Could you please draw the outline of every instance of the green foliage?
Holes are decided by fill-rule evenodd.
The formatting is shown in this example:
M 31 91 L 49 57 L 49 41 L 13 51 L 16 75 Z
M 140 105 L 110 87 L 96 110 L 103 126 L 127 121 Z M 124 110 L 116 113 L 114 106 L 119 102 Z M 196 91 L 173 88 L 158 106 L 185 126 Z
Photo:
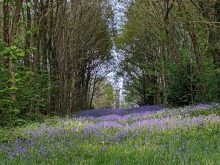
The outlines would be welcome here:
M 105 80 L 101 80 L 102 82 L 100 83 L 97 91 L 99 92 L 95 93 L 93 103 L 94 108 L 98 108 L 96 109 L 103 108 L 112 108 L 115 100 L 114 94 L 114 90 L 112 85 Z
M 7 126 L 9 127 L 0 127 L 0 143 L 9 143 L 14 141 L 19 138 L 19 139 L 23 139 L 27 138 L 24 133 L 25 133 L 25 130 L 30 129 L 34 129 L 39 127 L 41 123 L 45 123 L 46 125 L 50 126 L 54 125 L 58 123 L 57 118 L 51 118 L 48 116 L 41 115 L 37 114 L 28 114 L 24 116 L 22 116 L 22 119 L 19 119 L 19 118 L 15 116 L 14 121 L 15 122 L 7 120 L 10 122 L 10 126 L 7 122 Z M 15 125 L 17 126 L 15 128 L 14 124 Z M 20 126 L 19 124 L 20 121 Z M 12 124 L 13 126 L 11 126 Z
M 212 62 L 211 58 L 206 58 L 202 59 L 202 67 L 200 72 L 196 71 L 197 70 L 196 68 L 195 59 L 188 60 L 191 59 L 187 56 L 190 54 L 189 52 L 185 51 L 186 52 L 183 51 L 183 58 L 182 56 L 184 63 L 183 68 L 179 68 L 176 64 L 171 64 L 173 63 L 167 64 L 166 68 L 168 73 L 170 74 L 170 78 L 168 86 L 168 97 L 169 101 L 171 104 L 180 106 L 187 105 L 195 103 L 208 102 L 216 102 L 220 99 L 219 94 L 219 79 L 218 75 L 215 71 L 213 62 Z M 184 55 L 186 53 L 188 53 L 188 55 Z
M 210 59 L 212 58 L 205 58 L 202 65 L 203 67 L 203 69 L 200 75 L 198 75 L 198 79 L 199 79 L 203 90 L 201 90 L 198 94 L 198 101 L 200 100 L 204 102 L 219 102 L 220 98 L 220 74 L 216 71 L 215 66 L 213 62 L 214 61 Z
M 26 67 L 21 67 L 20 69 L 19 67 L 19 71 L 17 74 L 17 87 L 18 85 L 17 96 L 18 96 L 17 101 L 19 104 L 20 109 L 22 110 L 21 112 L 22 114 L 31 113 L 37 113 L 37 114 L 41 113 L 45 111 L 47 107 L 47 94 L 48 90 L 50 90 L 47 83 L 48 81 L 48 77 L 46 73 L 39 74 L 35 74 L 31 71 L 30 70 L 25 68 Z
M 194 99 L 195 93 L 194 95 L 196 83 L 196 78 L 192 75 L 190 70 L 192 69 L 190 65 L 189 67 L 190 64 L 184 68 L 180 69 L 174 64 L 171 65 L 169 65 L 169 73 L 173 76 L 170 76 L 170 79 L 168 87 L 168 99 L 171 104 L 180 106 L 192 104 L 194 103 Z
M 199 3 L 193 3 L 186 1 L 179 1 L 175 3 L 178 5 L 172 5 L 167 1 L 162 2 L 146 1 L 137 0 L 129 5 L 125 14 L 127 20 L 120 30 L 116 43 L 119 49 L 122 50 L 124 56 L 120 66 L 120 73 L 125 73 L 121 76 L 124 78 L 127 101 L 134 102 L 146 100 L 148 104 L 152 103 L 156 104 L 160 103 L 165 104 L 170 104 L 179 106 L 202 102 L 219 102 L 220 98 L 220 92 L 219 56 L 218 43 L 219 37 L 216 36 L 220 28 L 214 27 L 207 29 L 205 24 L 197 23 L 201 21 L 207 22 L 207 18 L 198 11 L 199 7 Z M 220 15 L 216 13 L 217 20 Z M 163 8 L 165 4 L 169 8 Z M 210 4 L 205 7 L 209 8 Z M 145 96 L 148 99 L 143 99 Z M 200 10 L 205 10 L 205 8 Z
M 3 65 L 3 62 L 0 63 L 0 126 L 10 126 L 26 124 L 24 119 L 27 113 L 31 113 L 38 114 L 44 111 L 47 107 L 47 99 L 46 101 L 47 96 L 45 93 L 49 90 L 47 84 L 48 80 L 48 76 L 45 74 L 40 74 L 34 73 L 29 69 L 21 64 L 20 62 L 24 56 L 24 51 L 16 46 L 6 47 L 1 46 L 0 55 L 0 59 L 4 60 L 5 59 L 9 59 L 11 64 L 15 66 L 14 75 L 15 73 L 15 85 L 11 82 L 13 82 L 12 78 L 11 71 Z M 16 96 L 14 100 L 12 96 Z
M 14 141 L 18 138 L 25 138 L 24 133 L 24 132 L 23 128 L 15 128 L 11 127 L 13 128 L 0 128 L 0 143 L 4 143 L 2 142 L 7 143 L 5 142 L 9 143 Z
M 11 47 L 5 47 L 2 53 L 4 56 L 5 57 L 11 58 L 13 61 L 14 62 L 18 62 L 18 59 L 25 56 L 23 55 L 25 54 L 23 50 L 18 48 L 19 47 L 13 46 L 9 46 Z

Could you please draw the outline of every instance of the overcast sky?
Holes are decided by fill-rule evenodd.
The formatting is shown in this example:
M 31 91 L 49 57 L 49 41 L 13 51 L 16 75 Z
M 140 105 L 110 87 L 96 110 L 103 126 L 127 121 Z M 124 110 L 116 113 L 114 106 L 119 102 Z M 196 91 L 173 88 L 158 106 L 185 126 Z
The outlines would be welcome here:
M 112 0 L 111 2 L 113 6 L 113 9 L 115 14 L 115 18 L 116 28 L 119 29 L 120 29 L 120 28 L 123 23 L 124 12 L 124 8 L 118 0 Z M 109 74 L 108 79 L 114 86 L 115 88 L 119 88 L 122 89 L 123 84 L 123 80 L 122 78 L 117 81 L 116 80 L 115 78 L 116 70 L 114 71 L 113 72 Z M 119 60 L 117 52 L 113 49 L 113 51 L 112 52 L 115 58 L 118 64 L 120 62 L 120 58 Z M 115 69 L 117 69 L 116 67 Z

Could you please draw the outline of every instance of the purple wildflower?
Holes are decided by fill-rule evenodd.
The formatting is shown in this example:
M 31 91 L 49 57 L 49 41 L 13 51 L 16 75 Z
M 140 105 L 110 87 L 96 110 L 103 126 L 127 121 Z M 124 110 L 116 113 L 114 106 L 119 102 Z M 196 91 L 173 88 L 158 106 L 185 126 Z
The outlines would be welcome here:
M 124 127 L 124 126 L 116 122 L 110 121 L 102 121 L 102 122 L 94 124 L 88 125 L 85 129 L 89 131 L 94 131 L 102 129 L 111 128 L 123 129 Z

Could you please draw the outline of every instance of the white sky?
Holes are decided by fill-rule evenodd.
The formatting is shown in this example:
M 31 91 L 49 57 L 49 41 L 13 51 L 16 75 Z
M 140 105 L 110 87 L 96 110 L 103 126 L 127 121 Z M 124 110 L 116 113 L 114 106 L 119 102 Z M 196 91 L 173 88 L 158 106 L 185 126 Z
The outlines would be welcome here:
M 124 7 L 121 3 L 120 0 L 110 0 L 112 1 L 113 9 L 115 14 L 115 18 L 116 28 L 119 29 L 120 29 L 122 24 L 123 24 L 124 12 Z M 113 72 L 109 74 L 108 79 L 113 85 L 115 87 L 113 88 L 117 88 L 121 89 L 121 96 L 122 96 L 123 80 L 123 78 L 121 78 L 116 81 L 115 78 L 115 74 L 117 73 Z M 116 61 L 117 61 L 117 65 L 120 61 L 121 60 L 117 57 L 119 56 L 115 50 L 114 51 L 114 48 L 112 52 L 114 56 Z

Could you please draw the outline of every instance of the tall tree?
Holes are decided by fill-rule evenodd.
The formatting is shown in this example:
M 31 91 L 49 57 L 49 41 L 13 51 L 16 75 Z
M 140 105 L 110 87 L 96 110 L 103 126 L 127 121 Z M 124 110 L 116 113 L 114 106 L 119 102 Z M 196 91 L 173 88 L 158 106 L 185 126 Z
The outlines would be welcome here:
M 165 104 L 169 103 L 181 105 L 204 101 L 219 100 L 219 93 L 212 94 L 213 88 L 219 82 L 217 73 L 214 68 L 218 67 L 218 54 L 216 48 L 209 56 L 214 44 L 210 44 L 217 36 L 213 31 L 217 28 L 218 20 L 214 21 L 213 19 L 217 13 L 216 9 L 217 1 L 210 1 L 190 0 L 185 1 L 169 0 L 159 1 L 149 0 L 145 1 L 137 0 L 130 3 L 125 14 L 127 19 L 125 24 L 122 28 L 117 41 L 118 47 L 124 55 L 119 72 L 124 72 L 125 87 L 128 87 L 128 93 L 135 92 L 141 96 L 145 90 L 148 95 L 154 98 L 153 104 L 163 103 Z M 146 103 L 152 103 L 152 100 L 147 100 Z M 154 87 L 147 91 L 145 88 Z M 205 97 L 207 93 L 210 93 L 209 97 Z M 141 97 L 138 101 L 143 102 Z M 143 81 L 143 75 L 146 77 Z

